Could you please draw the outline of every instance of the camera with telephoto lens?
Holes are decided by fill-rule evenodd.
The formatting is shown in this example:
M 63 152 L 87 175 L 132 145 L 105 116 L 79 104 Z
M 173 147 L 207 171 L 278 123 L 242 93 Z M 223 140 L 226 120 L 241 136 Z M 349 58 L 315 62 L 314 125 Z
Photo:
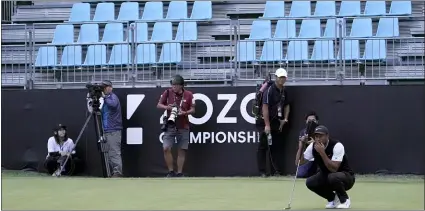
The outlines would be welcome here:
M 306 128 L 306 133 L 308 136 L 309 141 L 311 137 L 312 139 L 314 136 L 315 129 L 318 125 L 317 121 L 313 120 L 309 120 L 307 123 Z
M 165 116 L 163 116 L 163 125 L 161 126 L 161 130 L 165 132 L 169 126 L 171 127 L 175 127 L 176 125 L 176 121 L 178 117 L 179 109 L 179 107 L 175 105 L 172 105 L 172 109 L 171 109 L 169 117 Z

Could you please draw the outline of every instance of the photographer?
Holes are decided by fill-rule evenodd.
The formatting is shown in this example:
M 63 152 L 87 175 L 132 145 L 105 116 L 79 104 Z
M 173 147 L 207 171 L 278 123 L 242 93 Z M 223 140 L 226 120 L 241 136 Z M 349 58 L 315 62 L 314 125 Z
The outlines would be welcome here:
M 290 107 L 290 99 L 284 86 L 287 78 L 287 71 L 282 68 L 278 68 L 275 73 L 276 79 L 274 83 L 267 88 L 262 97 L 262 111 L 264 123 L 264 131 L 260 135 L 260 140 L 257 156 L 257 160 L 260 173 L 264 176 L 266 168 L 265 169 L 267 150 L 269 149 L 272 164 L 275 171 L 274 175 L 280 175 L 281 173 L 278 165 L 273 165 L 279 160 L 276 153 L 282 145 L 284 141 L 284 127 L 288 122 Z
M 184 89 L 184 80 L 182 76 L 177 75 L 170 81 L 172 88 L 164 91 L 157 105 L 157 108 L 166 110 L 167 114 L 164 119 L 164 124 L 161 129 L 164 131 L 163 142 L 163 148 L 164 156 L 169 173 L 168 172 L 167 177 L 182 177 L 184 173 L 182 173 L 185 160 L 185 156 L 190 140 L 190 134 L 189 127 L 190 125 L 188 115 L 194 114 L 195 110 L 195 105 L 192 92 Z M 178 154 L 177 163 L 178 169 L 176 174 L 173 167 L 173 159 L 171 149 L 177 139 L 178 149 Z
M 112 177 L 123 177 L 122 170 L 121 144 L 121 135 L 123 127 L 122 124 L 122 119 L 121 108 L 119 98 L 113 92 L 112 81 L 106 80 L 101 83 L 104 88 L 102 95 L 103 99 L 103 105 L 101 110 L 104 133 L 109 149 L 108 153 L 109 155 L 109 161 L 112 168 Z
M 310 143 L 314 142 L 313 137 L 314 129 L 318 126 L 319 120 L 319 118 L 317 114 L 313 111 L 306 114 L 306 127 L 300 131 L 298 146 L 298 148 L 295 161 L 295 165 L 297 166 L 302 154 L 304 153 L 303 149 L 305 149 Z M 305 178 L 309 177 L 313 175 L 317 172 L 317 166 L 313 161 L 315 160 L 313 159 L 314 160 L 308 161 L 307 160 L 305 164 L 299 166 L 297 178 Z
M 74 154 L 73 150 L 75 145 L 72 139 L 68 138 L 67 130 L 66 126 L 60 124 L 55 128 L 53 129 L 54 135 L 48 139 L 47 147 L 48 153 L 44 165 L 49 174 L 56 176 L 60 171 L 60 165 L 65 161 L 68 156 L 72 156 L 68 160 L 64 168 L 64 174 L 68 175 L 72 175 L 75 168 L 74 158 Z

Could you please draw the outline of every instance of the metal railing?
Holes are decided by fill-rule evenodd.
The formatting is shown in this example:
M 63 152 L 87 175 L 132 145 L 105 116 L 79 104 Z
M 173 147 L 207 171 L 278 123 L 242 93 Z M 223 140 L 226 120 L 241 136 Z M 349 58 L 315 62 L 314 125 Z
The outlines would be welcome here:
M 2 41 L 12 43 L 11 45 L 3 45 L 1 49 L 1 72 L 2 70 L 1 78 L 3 87 L 22 87 L 26 88 L 29 77 L 29 65 L 31 64 L 30 55 L 31 52 L 30 47 L 29 33 L 27 26 L 24 24 L 2 24 Z M 12 26 L 19 29 L 20 33 L 17 33 L 17 30 L 6 30 Z
M 1 18 L 2 24 L 12 23 L 12 16 L 15 14 L 16 10 L 16 1 L 1 1 Z
M 119 86 L 132 87 L 169 85 L 169 79 L 176 74 L 181 74 L 193 85 L 197 84 L 203 86 L 207 84 L 222 85 L 251 85 L 279 67 L 288 69 L 288 83 L 319 83 L 329 81 L 333 83 L 362 80 L 387 80 L 405 78 L 423 78 L 424 66 L 424 44 L 423 37 L 391 36 L 354 36 L 349 29 L 354 18 L 375 18 L 373 25 L 377 23 L 378 17 L 362 17 L 318 18 L 282 18 L 272 20 L 272 27 L 280 20 L 296 20 L 298 26 L 304 20 L 321 19 L 321 31 L 319 36 L 306 33 L 288 37 L 275 36 L 277 30 L 272 30 L 272 38 L 245 37 L 252 33 L 243 22 L 248 20 L 219 20 L 220 27 L 213 28 L 217 30 L 211 34 L 201 33 L 212 24 L 194 20 L 172 20 L 171 39 L 168 31 L 163 31 L 153 37 L 154 23 L 167 22 L 171 20 L 157 21 L 118 22 L 123 24 L 122 41 L 113 40 L 118 35 L 110 36 L 110 40 L 103 41 L 105 24 L 101 22 L 73 23 L 74 31 L 71 41 L 66 41 L 67 33 L 53 37 L 56 26 L 67 25 L 71 23 L 55 24 L 34 24 L 29 28 L 24 26 L 25 36 L 23 43 L 6 46 L 2 51 L 2 74 L 3 85 L 34 85 L 38 87 L 80 87 L 89 81 L 97 81 L 109 79 Z M 91 34 L 80 34 L 82 25 L 99 23 L 99 33 L 98 40 L 84 42 L 80 41 L 90 39 Z M 324 26 L 330 21 L 335 24 L 333 33 L 324 32 Z M 212 38 L 217 34 L 226 34 L 229 38 L 222 41 Z M 187 28 L 195 21 L 197 22 L 196 32 Z M 143 24 L 148 24 L 148 34 L 144 31 Z M 49 41 L 54 41 L 49 44 L 43 44 Z M 279 33 L 284 29 L 280 28 Z

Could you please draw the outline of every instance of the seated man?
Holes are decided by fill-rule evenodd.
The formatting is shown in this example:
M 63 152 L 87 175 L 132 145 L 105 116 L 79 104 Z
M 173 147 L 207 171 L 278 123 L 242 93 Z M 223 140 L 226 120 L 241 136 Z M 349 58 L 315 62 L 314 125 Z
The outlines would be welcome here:
M 315 140 L 308 140 L 309 134 L 308 136 L 309 131 L 306 130 L 310 130 L 309 126 L 315 127 L 318 123 L 319 118 L 317 114 L 313 111 L 306 114 L 306 127 L 301 130 L 300 132 L 298 145 L 298 149 L 296 154 L 295 165 L 297 166 L 300 159 L 300 156 L 304 153 L 303 149 L 305 149 L 308 145 L 314 141 Z M 317 166 L 313 161 L 315 160 L 313 159 L 308 161 L 302 165 L 299 166 L 298 171 L 297 178 L 306 178 L 311 176 L 317 173 Z M 314 122 L 314 124 L 308 124 L 312 122 Z
M 72 139 L 68 138 L 66 126 L 60 125 L 54 129 L 54 135 L 48 139 L 47 150 L 48 148 L 48 154 L 45 161 L 44 165 L 47 170 L 49 174 L 52 174 L 52 176 L 56 176 L 60 173 L 67 175 L 72 175 L 75 168 L 75 164 L 74 160 L 75 158 L 74 153 L 75 155 L 74 147 L 75 145 Z M 60 171 L 60 167 L 65 161 L 68 156 L 70 156 L 64 168 L 62 173 Z

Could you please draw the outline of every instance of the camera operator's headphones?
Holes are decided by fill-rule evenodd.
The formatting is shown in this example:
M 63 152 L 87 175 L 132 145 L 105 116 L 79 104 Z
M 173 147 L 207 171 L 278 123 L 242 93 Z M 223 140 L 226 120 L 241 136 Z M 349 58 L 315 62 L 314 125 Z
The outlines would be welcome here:
M 65 129 L 63 130 L 67 131 L 67 127 L 65 125 L 59 124 L 58 126 L 53 129 L 54 135 L 58 135 L 58 131 L 62 129 Z
M 173 79 L 171 81 L 170 79 L 170 84 L 173 85 L 180 85 L 184 86 L 185 85 L 184 78 L 180 75 L 175 75 Z

